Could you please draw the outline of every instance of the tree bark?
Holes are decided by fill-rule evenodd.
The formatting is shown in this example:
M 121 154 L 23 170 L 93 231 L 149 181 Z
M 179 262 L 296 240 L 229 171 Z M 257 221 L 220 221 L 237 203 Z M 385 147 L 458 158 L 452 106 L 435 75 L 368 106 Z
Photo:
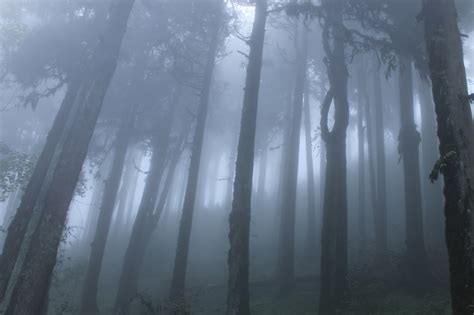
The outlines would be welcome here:
M 398 149 L 403 161 L 405 197 L 406 223 L 406 235 L 407 259 L 408 267 L 413 276 L 419 276 L 426 268 L 426 253 L 424 241 L 421 190 L 419 156 L 420 135 L 416 129 L 414 114 L 413 92 L 412 63 L 410 58 L 406 56 L 400 55 L 399 79 L 400 99 L 400 116 L 401 124 L 399 136 L 399 145 Z
M 347 288 L 347 180 L 346 157 L 346 133 L 349 117 L 349 109 L 347 95 L 347 70 L 345 60 L 345 29 L 343 23 L 343 17 L 344 0 L 324 0 L 323 4 L 325 8 L 326 18 L 323 28 L 323 44 L 328 62 L 328 75 L 331 88 L 322 107 L 321 114 L 321 135 L 326 145 L 326 159 L 327 163 L 325 181 L 325 189 L 321 246 L 321 271 L 320 314 L 332 314 L 337 303 L 341 301 Z M 335 111 L 333 128 L 330 132 L 328 125 L 328 117 L 332 96 L 334 96 L 334 105 Z
M 191 157 L 185 196 L 179 230 L 172 280 L 169 295 L 172 300 L 180 300 L 184 298 L 185 283 L 188 255 L 192 224 L 196 195 L 203 143 L 209 102 L 209 96 L 217 53 L 221 18 L 220 3 L 216 2 L 219 8 L 215 13 L 214 20 L 211 27 L 213 27 L 206 63 L 204 74 L 195 130 L 191 152 Z
M 131 113 L 127 112 L 122 119 L 122 123 L 116 138 L 117 142 L 113 161 L 105 186 L 100 208 L 94 239 L 91 245 L 91 251 L 83 287 L 80 314 L 99 314 L 97 302 L 97 297 L 98 283 L 106 244 L 120 183 L 122 176 L 124 165 L 129 143 L 130 133 L 133 128 L 134 120 L 134 111 L 132 108 Z
M 249 241 L 251 210 L 251 201 L 255 140 L 258 100 L 260 84 L 267 12 L 267 0 L 256 0 L 255 15 L 251 36 L 249 42 L 249 55 L 247 68 L 239 139 L 236 163 L 232 208 L 229 220 L 230 226 L 229 236 L 230 246 L 228 257 L 229 273 L 226 315 L 250 315 L 249 294 Z
M 65 225 L 68 210 L 87 150 L 108 86 L 115 71 L 118 56 L 130 13 L 134 2 L 133 0 L 117 0 L 112 3 L 109 13 L 109 19 L 102 39 L 90 60 L 88 74 L 81 83 L 81 87 L 74 101 L 77 112 L 74 116 L 74 121 L 58 157 L 58 163 L 52 174 L 50 184 L 45 193 L 43 200 L 36 200 L 37 215 L 32 217 L 29 223 L 31 237 L 25 239 L 21 247 L 15 267 L 2 303 L 2 308 L 6 314 L 33 314 L 44 306 L 59 246 Z
M 425 233 L 427 240 L 427 246 L 429 242 L 433 248 L 438 249 L 442 247 L 444 242 L 443 227 L 443 206 L 442 183 L 438 181 L 432 183 L 429 180 L 429 176 L 436 162 L 439 158 L 439 143 L 436 134 L 436 120 L 430 82 L 426 79 L 418 78 L 418 94 L 420 103 L 421 115 L 421 136 L 422 158 L 422 170 L 421 177 L 423 204 L 425 211 Z
M 441 158 L 437 170 L 441 171 L 444 177 L 445 213 L 445 233 L 450 265 L 450 283 L 453 314 L 458 315 L 472 314 L 474 302 L 474 260 L 472 210 L 474 206 L 474 194 L 472 184 L 474 180 L 474 170 L 473 165 L 474 157 L 472 115 L 467 96 L 468 92 L 461 37 L 458 26 L 455 5 L 453 0 L 423 0 L 423 19 L 424 17 L 425 39 L 429 60 L 429 67 L 438 126 L 439 149 Z M 436 171 L 431 178 L 435 179 Z
M 296 72 L 296 76 L 291 115 L 291 125 L 289 141 L 285 147 L 287 151 L 286 166 L 284 169 L 284 186 L 283 205 L 281 221 L 280 242 L 278 266 L 278 272 L 279 294 L 287 294 L 292 290 L 294 285 L 294 257 L 296 202 L 298 169 L 300 142 L 300 137 L 304 91 L 306 76 L 308 41 L 308 36 L 304 29 L 300 27 L 299 31 L 305 32 L 297 39 L 298 52 L 298 62 Z

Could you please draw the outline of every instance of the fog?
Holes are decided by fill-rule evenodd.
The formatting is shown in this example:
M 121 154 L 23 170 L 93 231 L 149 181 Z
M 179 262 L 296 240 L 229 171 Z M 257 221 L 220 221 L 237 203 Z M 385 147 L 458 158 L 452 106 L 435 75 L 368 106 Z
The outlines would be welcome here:
M 3 0 L 0 4 L 0 234 L 0 312 L 7 314 L 468 314 L 474 302 L 473 251 L 471 208 L 474 198 L 470 184 L 474 155 L 471 107 L 474 87 L 474 3 L 469 0 L 369 0 L 255 1 L 191 0 L 169 1 L 142 0 Z

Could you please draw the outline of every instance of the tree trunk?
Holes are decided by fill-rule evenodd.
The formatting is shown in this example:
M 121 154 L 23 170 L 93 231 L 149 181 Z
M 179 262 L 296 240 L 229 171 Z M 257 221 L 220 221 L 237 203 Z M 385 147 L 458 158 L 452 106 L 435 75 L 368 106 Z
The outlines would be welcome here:
M 379 266 L 383 266 L 387 261 L 388 257 L 387 236 L 387 216 L 386 193 L 386 167 L 385 154 L 384 131 L 384 107 L 381 92 L 381 81 L 379 69 L 376 69 L 374 77 L 374 102 L 375 124 L 375 136 L 376 158 L 377 193 L 376 198 L 375 220 L 376 248 L 376 262 Z
M 427 238 L 427 244 L 429 241 L 434 249 L 438 249 L 442 247 L 444 242 L 443 227 L 443 206 L 442 183 L 437 181 L 433 183 L 429 181 L 429 176 L 436 162 L 439 158 L 439 143 L 436 134 L 436 120 L 432 95 L 431 92 L 430 82 L 424 79 L 418 78 L 418 94 L 420 103 L 421 115 L 421 136 L 422 158 L 422 170 L 421 177 L 423 204 L 425 211 L 425 234 Z
M 172 280 L 169 295 L 172 300 L 179 300 L 184 298 L 184 292 L 188 255 L 194 209 L 195 204 L 198 179 L 204 136 L 208 107 L 210 91 L 217 52 L 220 29 L 221 13 L 216 11 L 215 21 L 212 24 L 214 28 L 209 47 L 204 74 L 195 130 L 191 152 L 191 157 L 184 201 L 178 237 Z M 215 2 L 217 3 L 220 11 L 220 2 Z
M 260 85 L 266 18 L 267 20 L 267 0 L 256 0 L 255 15 L 252 31 L 249 43 L 250 48 L 247 69 L 239 139 L 236 164 L 232 208 L 229 220 L 230 226 L 229 236 L 230 246 L 228 255 L 229 275 L 227 297 L 227 315 L 250 315 L 249 296 L 249 241 L 251 210 L 251 200 L 256 126 L 259 90 Z
M 12 212 L 13 218 L 8 218 L 9 226 L 2 253 L 0 257 L 0 300 L 4 299 L 6 289 L 19 254 L 30 220 L 33 215 L 35 206 L 37 199 L 43 196 L 46 188 L 45 178 L 50 179 L 52 171 L 57 163 L 57 158 L 59 147 L 64 143 L 66 127 L 70 129 L 74 100 L 78 92 L 79 84 L 73 81 L 68 84 L 68 89 L 61 106 L 56 116 L 43 149 L 40 155 L 17 210 Z
M 428 53 L 430 74 L 438 126 L 438 136 L 440 143 L 440 162 L 437 169 L 442 172 L 444 179 L 446 242 L 448 250 L 450 269 L 450 282 L 453 314 L 458 315 L 472 314 L 474 302 L 474 254 L 472 228 L 472 209 L 474 209 L 474 194 L 472 184 L 474 180 L 474 170 L 473 165 L 474 157 L 472 115 L 467 96 L 468 94 L 461 37 L 458 26 L 455 5 L 453 0 L 423 0 L 423 15 L 425 26 L 425 39 Z M 434 172 L 432 178 L 436 177 Z
M 365 129 L 363 115 L 364 105 L 364 100 L 361 85 L 364 78 L 360 73 L 358 80 L 358 94 L 357 92 L 358 100 L 357 119 L 358 143 L 358 218 L 359 250 L 360 254 L 365 253 L 366 249 L 367 236 L 366 235 L 366 202 L 365 179 Z
M 315 186 L 313 160 L 311 116 L 310 101 L 310 95 L 307 81 L 305 82 L 304 107 L 305 142 L 306 154 L 307 182 L 307 220 L 306 253 L 310 257 L 316 257 L 317 239 L 316 216 Z
M 278 271 L 279 293 L 286 294 L 292 290 L 294 285 L 294 255 L 296 202 L 298 169 L 300 142 L 300 136 L 302 115 L 303 99 L 306 75 L 308 42 L 307 34 L 302 27 L 298 31 L 303 32 L 296 41 L 299 47 L 297 52 L 299 61 L 297 65 L 296 76 L 291 115 L 291 125 L 289 141 L 285 147 L 287 151 L 286 166 L 284 170 L 284 186 L 283 205 L 281 221 L 280 242 L 278 266 Z
M 118 55 L 134 0 L 117 0 L 112 3 L 109 15 L 109 19 L 102 39 L 90 60 L 89 71 L 82 82 L 81 87 L 74 101 L 77 109 L 71 129 L 58 157 L 58 163 L 51 175 L 50 185 L 45 192 L 45 196 L 36 201 L 37 215 L 32 216 L 27 233 L 29 237 L 25 239 L 21 246 L 20 252 L 2 304 L 5 314 L 32 314 L 41 309 L 45 302 L 53 269 L 55 265 L 57 253 L 65 225 L 68 211 L 87 151 L 108 86 L 115 71 Z
M 175 92 L 174 100 L 166 109 L 162 116 L 161 124 L 158 125 L 152 138 L 152 146 L 153 150 L 150 162 L 150 167 L 139 207 L 133 226 L 129 242 L 125 254 L 114 307 L 117 314 L 128 313 L 129 306 L 137 290 L 137 286 L 138 278 L 145 254 L 146 248 L 145 240 L 147 227 L 152 219 L 165 166 L 167 152 L 170 144 L 171 130 L 174 116 L 178 104 L 179 94 L 179 88 Z
M 370 200 L 373 213 L 374 223 L 374 231 L 377 227 L 377 222 L 376 218 L 378 218 L 377 211 L 377 189 L 376 185 L 375 162 L 374 133 L 373 130 L 373 120 L 370 100 L 368 94 L 367 87 L 364 80 L 359 81 L 361 89 L 361 93 L 363 96 L 365 104 L 364 108 L 365 112 L 365 118 L 367 130 L 368 163 L 369 173 Z M 376 232 L 375 234 L 376 238 L 378 237 Z
M 349 117 L 349 109 L 347 95 L 347 70 L 345 60 L 345 30 L 342 19 L 344 0 L 323 0 L 327 18 L 323 30 L 323 44 L 328 62 L 328 73 L 331 89 L 326 98 L 321 111 L 321 135 L 326 145 L 327 162 L 326 173 L 321 246 L 321 275 L 320 314 L 333 314 L 335 305 L 340 302 L 347 288 L 347 180 L 346 157 L 346 133 Z M 328 117 L 332 96 L 334 96 L 334 105 L 335 111 L 333 128 L 330 132 L 328 125 Z
M 420 135 L 416 129 L 414 114 L 413 92 L 412 63 L 409 57 L 400 55 L 399 79 L 400 97 L 400 114 L 401 126 L 399 136 L 399 145 L 398 149 L 403 161 L 405 197 L 407 262 L 412 276 L 419 276 L 426 268 L 426 252 L 424 242 L 421 196 L 420 169 L 419 164 L 419 151 Z
M 125 168 L 120 187 L 119 192 L 119 198 L 117 202 L 117 212 L 115 220 L 113 226 L 114 238 L 116 238 L 123 233 L 125 225 L 125 217 L 128 204 L 130 198 L 134 189 L 131 189 L 131 184 L 134 185 L 131 182 L 134 176 L 134 164 L 135 151 L 132 147 L 127 155 L 127 156 L 124 168 Z
M 83 288 L 80 313 L 83 314 L 99 314 L 97 302 L 97 296 L 98 284 L 102 262 L 113 213 L 115 207 L 116 199 L 124 167 L 125 159 L 127 153 L 130 135 L 134 122 L 134 112 L 132 108 L 132 113 L 126 113 L 123 118 L 122 124 L 116 138 L 117 142 L 113 161 L 105 186 L 102 198 L 98 220 L 94 239 L 91 245 L 91 251 L 88 266 L 85 277 Z

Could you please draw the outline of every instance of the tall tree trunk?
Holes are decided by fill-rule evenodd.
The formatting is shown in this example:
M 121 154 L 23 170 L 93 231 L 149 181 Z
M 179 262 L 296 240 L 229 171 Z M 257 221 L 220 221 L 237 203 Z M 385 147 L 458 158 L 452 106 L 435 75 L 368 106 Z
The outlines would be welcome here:
M 280 242 L 278 266 L 278 271 L 279 293 L 286 294 L 292 290 L 294 285 L 295 226 L 296 206 L 297 182 L 299 156 L 301 123 L 302 117 L 303 99 L 306 75 L 308 42 L 308 37 L 303 25 L 298 31 L 302 32 L 297 40 L 297 46 L 298 62 L 296 72 L 296 76 L 291 115 L 291 125 L 289 141 L 285 147 L 287 151 L 286 166 L 284 170 L 284 186 L 283 205 L 281 221 Z
M 158 196 L 159 189 L 165 167 L 168 149 L 170 144 L 172 125 L 175 112 L 178 104 L 179 94 L 179 89 L 175 90 L 174 100 L 167 107 L 161 117 L 160 124 L 156 129 L 152 137 L 152 156 L 150 162 L 150 167 L 136 217 L 133 226 L 129 242 L 125 254 L 114 307 L 116 313 L 128 313 L 129 306 L 137 290 L 137 286 L 138 278 L 145 254 L 146 248 L 145 238 L 147 226 L 152 218 Z
M 399 145 L 398 149 L 403 161 L 405 197 L 406 221 L 406 235 L 407 259 L 408 267 L 414 276 L 420 275 L 426 268 L 426 252 L 424 242 L 423 223 L 421 193 L 419 154 L 420 135 L 416 129 L 414 114 L 412 64 L 411 59 L 407 56 L 400 55 L 399 79 L 400 99 L 400 120 L 401 126 L 399 136 Z
M 67 214 L 87 151 L 108 86 L 115 71 L 118 55 L 134 0 L 117 0 L 112 3 L 109 13 L 109 18 L 104 35 L 90 60 L 89 71 L 82 82 L 81 87 L 74 101 L 77 109 L 71 129 L 58 157 L 58 162 L 52 174 L 49 186 L 45 191 L 45 196 L 36 201 L 37 215 L 32 216 L 28 225 L 29 235 L 23 242 L 5 295 L 2 304 L 5 314 L 32 314 L 41 309 L 45 302 L 56 258 L 59 245 L 65 225 Z
M 376 262 L 379 266 L 383 266 L 387 261 L 388 257 L 387 236 L 387 216 L 386 193 L 386 169 L 384 131 L 384 107 L 382 97 L 380 71 L 376 68 L 374 78 L 374 103 L 375 125 L 375 139 L 376 157 L 377 195 L 375 214 L 375 221 L 376 249 Z
M 70 129 L 74 100 L 78 92 L 79 84 L 75 81 L 71 81 L 68 85 L 68 89 L 48 135 L 46 142 L 37 162 L 17 210 L 14 217 L 8 219 L 10 223 L 0 259 L 0 300 L 4 299 L 6 289 L 19 254 L 30 220 L 33 215 L 35 206 L 37 199 L 44 195 L 45 185 L 45 178 L 50 179 L 52 171 L 57 163 L 57 157 L 60 146 L 64 143 L 66 131 Z
M 195 130 L 191 152 L 191 157 L 182 214 L 179 230 L 172 280 L 169 295 L 172 300 L 179 300 L 184 298 L 185 283 L 188 255 L 192 224 L 196 195 L 201 158 L 205 129 L 209 100 L 209 96 L 217 52 L 220 29 L 221 14 L 220 9 L 220 2 L 216 2 L 218 9 L 215 13 L 213 24 L 212 22 L 213 31 L 207 57 L 202 86 Z
M 320 314 L 333 313 L 335 305 L 340 302 L 347 288 L 347 180 L 346 157 L 346 133 L 349 117 L 349 109 L 347 95 L 347 70 L 345 60 L 345 30 L 342 19 L 344 0 L 324 0 L 323 4 L 326 12 L 326 18 L 323 30 L 323 44 L 328 62 L 328 75 L 331 87 L 321 110 L 321 134 L 326 146 L 327 161 L 321 244 L 322 248 L 321 257 L 321 280 L 320 303 Z M 335 112 L 333 128 L 330 132 L 328 125 L 328 116 L 332 97 L 333 95 Z
M 370 201 L 373 213 L 374 223 L 374 231 L 376 228 L 378 215 L 376 214 L 377 210 L 377 189 L 376 185 L 375 162 L 375 156 L 373 124 L 373 120 L 370 101 L 366 85 L 364 80 L 359 81 L 364 101 L 365 118 L 367 130 L 368 164 L 369 173 Z M 377 233 L 375 233 L 376 239 L 377 237 Z
M 421 136 L 422 158 L 422 171 L 421 176 L 423 203 L 425 211 L 425 234 L 427 237 L 427 243 L 430 242 L 434 249 L 438 249 L 442 247 L 444 242 L 443 227 L 443 206 L 442 183 L 437 181 L 433 183 L 429 181 L 429 176 L 436 162 L 439 158 L 439 143 L 436 134 L 436 120 L 433 100 L 431 92 L 430 81 L 420 78 L 418 80 L 418 94 L 420 103 L 421 115 Z
M 262 138 L 262 143 L 260 160 L 259 164 L 258 183 L 257 191 L 258 201 L 257 205 L 261 209 L 261 213 L 265 211 L 265 202 L 266 196 L 265 196 L 267 167 L 268 152 L 267 141 L 268 141 L 266 131 Z
M 308 82 L 305 82 L 304 101 L 304 115 L 305 137 L 306 158 L 307 178 L 307 223 L 306 246 L 307 255 L 310 257 L 316 257 L 317 239 L 316 216 L 315 184 L 313 161 L 311 117 L 310 100 L 310 95 L 308 86 Z
M 249 55 L 247 68 L 239 139 L 236 163 L 232 208 L 229 220 L 230 226 L 229 236 L 230 246 L 228 255 L 229 275 L 227 297 L 227 315 L 250 315 L 249 294 L 249 241 L 251 210 L 251 201 L 255 140 L 258 100 L 260 84 L 263 52 L 267 14 L 267 0 L 256 0 L 255 15 L 251 36 L 249 42 Z
M 135 148 L 130 148 L 127 156 L 124 168 L 125 168 L 120 187 L 119 192 L 119 198 L 117 202 L 117 212 L 115 220 L 113 226 L 113 230 L 115 238 L 120 235 L 123 231 L 125 224 L 125 217 L 128 203 L 130 198 L 133 191 L 131 184 L 134 174 L 134 166 Z
M 361 84 L 364 79 L 360 73 L 358 80 L 359 83 L 357 96 L 358 96 L 357 120 L 358 142 L 358 213 L 358 222 L 359 250 L 362 255 L 365 252 L 367 239 L 366 230 L 366 205 L 365 174 L 366 174 L 365 167 L 365 138 L 364 113 L 364 100 L 362 92 Z
M 97 302 L 97 297 L 98 283 L 106 244 L 120 183 L 122 176 L 124 165 L 129 143 L 130 133 L 133 128 L 135 114 L 133 108 L 131 113 L 127 112 L 122 119 L 122 122 L 116 138 L 117 143 L 112 164 L 105 186 L 100 208 L 99 216 L 96 228 L 94 239 L 91 245 L 91 251 L 84 282 L 80 310 L 80 314 L 99 314 Z
M 423 0 L 423 14 L 425 30 L 425 39 L 428 53 L 430 74 L 438 126 L 438 136 L 440 143 L 440 162 L 436 170 L 441 171 L 444 177 L 446 240 L 448 250 L 450 269 L 450 282 L 453 314 L 458 315 L 472 314 L 474 302 L 474 259 L 472 211 L 474 207 L 474 194 L 472 184 L 474 180 L 474 170 L 473 165 L 474 157 L 472 115 L 467 96 L 468 92 L 463 56 L 463 50 L 460 32 L 458 26 L 455 5 L 453 0 Z M 431 178 L 435 179 L 436 171 Z

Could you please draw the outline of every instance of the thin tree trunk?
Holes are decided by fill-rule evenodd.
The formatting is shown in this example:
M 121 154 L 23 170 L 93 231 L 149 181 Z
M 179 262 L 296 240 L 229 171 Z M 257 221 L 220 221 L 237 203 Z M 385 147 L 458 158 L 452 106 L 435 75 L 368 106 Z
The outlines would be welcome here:
M 386 193 L 386 169 L 384 131 L 384 107 L 381 92 L 381 81 L 379 69 L 376 69 L 374 76 L 374 102 L 375 124 L 375 134 L 376 164 L 377 188 L 375 216 L 376 252 L 376 262 L 379 266 L 383 266 L 387 261 L 388 257 L 387 236 L 387 216 Z
M 134 120 L 134 112 L 132 109 L 132 113 L 126 113 L 123 118 L 122 124 L 116 138 L 117 143 L 112 164 L 105 186 L 100 208 L 99 216 L 96 228 L 94 239 L 91 245 L 91 251 L 88 266 L 85 277 L 83 288 L 80 313 L 83 314 L 99 314 L 97 302 L 97 297 L 98 283 L 106 244 L 120 183 L 124 167 L 125 159 L 129 144 L 130 132 L 133 128 Z
M 289 141 L 286 146 L 287 154 L 286 165 L 284 175 L 284 190 L 282 216 L 281 223 L 278 271 L 279 293 L 285 294 L 291 291 L 294 285 L 294 275 L 295 227 L 296 205 L 297 182 L 300 142 L 300 136 L 302 115 L 304 90 L 306 77 L 308 40 L 308 36 L 304 29 L 298 29 L 303 32 L 297 40 L 298 50 L 298 63 L 296 73 L 295 87 L 294 91 L 291 118 L 292 116 Z
M 255 140 L 258 100 L 260 84 L 263 52 L 267 14 L 267 0 L 256 0 L 255 15 L 252 31 L 249 43 L 250 48 L 247 69 L 239 139 L 236 163 L 232 208 L 229 220 L 230 226 L 229 237 L 230 247 L 228 255 L 229 275 L 227 297 L 227 315 L 250 315 L 249 294 L 249 241 L 251 210 L 251 201 Z
M 409 57 L 400 55 L 399 81 L 400 95 L 400 114 L 401 126 L 399 136 L 399 152 L 403 161 L 404 177 L 406 220 L 406 239 L 408 267 L 412 273 L 412 276 L 419 276 L 426 268 L 426 253 L 424 240 L 420 177 L 419 154 L 420 135 L 416 129 L 414 114 L 413 92 L 412 63 Z
M 315 184 L 313 162 L 312 137 L 310 99 L 310 95 L 308 86 L 308 82 L 305 82 L 304 107 L 304 114 L 306 159 L 307 177 L 307 221 L 306 249 L 308 257 L 316 257 L 317 239 L 316 216 Z
M 365 167 L 365 138 L 364 113 L 364 100 L 362 92 L 361 83 L 364 79 L 361 74 L 358 79 L 359 84 L 358 91 L 358 108 L 357 112 L 358 150 L 358 220 L 359 244 L 359 250 L 362 255 L 365 252 L 367 239 L 366 232 L 366 205 L 365 174 L 366 174 Z
M 347 180 L 346 157 L 346 133 L 349 117 L 349 109 L 347 95 L 347 70 L 345 60 L 345 30 L 342 19 L 344 0 L 324 0 L 323 4 L 327 15 L 327 19 L 323 28 L 323 44 L 328 60 L 328 76 L 330 81 L 331 89 L 323 105 L 321 113 L 321 135 L 326 144 L 327 161 L 322 234 L 320 310 L 321 314 L 333 314 L 335 305 L 340 302 L 347 288 Z M 328 116 L 332 95 L 334 96 L 335 117 L 333 128 L 330 132 L 328 125 Z
M 152 156 L 150 162 L 150 167 L 136 217 L 133 226 L 130 238 L 125 254 L 118 286 L 117 294 L 114 307 L 117 314 L 128 313 L 129 305 L 137 291 L 137 286 L 138 278 L 145 254 L 146 249 L 146 245 L 144 241 L 147 227 L 153 215 L 166 162 L 166 153 L 169 147 L 170 143 L 172 123 L 179 99 L 179 89 L 176 89 L 174 99 L 166 108 L 161 123 L 156 129 L 152 138 Z
M 220 9 L 220 2 L 216 2 L 218 7 L 216 14 L 214 23 L 212 23 L 213 31 L 206 62 L 206 66 L 204 70 L 204 78 L 200 98 L 200 102 L 191 152 L 191 159 L 189 168 L 187 184 L 180 225 L 171 285 L 169 295 L 172 300 L 179 300 L 184 298 L 184 294 L 187 264 L 193 216 L 195 204 L 199 172 L 205 129 L 209 100 L 209 96 L 217 52 L 220 29 L 221 14 Z
M 115 236 L 119 236 L 123 232 L 126 210 L 129 200 L 131 197 L 131 192 L 135 189 L 131 189 L 132 186 L 130 185 L 134 175 L 134 171 L 133 160 L 135 156 L 135 152 L 132 147 L 127 155 L 125 164 L 125 168 L 120 187 L 119 192 L 119 198 L 117 202 L 117 212 L 115 220 L 113 226 Z
M 91 58 L 89 72 L 82 82 L 81 88 L 75 99 L 77 112 L 74 116 L 74 122 L 58 157 L 58 163 L 54 170 L 43 200 L 36 200 L 38 215 L 32 217 L 29 223 L 31 237 L 25 240 L 21 246 L 20 253 L 2 303 L 5 314 L 32 314 L 41 309 L 45 302 L 60 242 L 65 225 L 68 211 L 87 151 L 108 86 L 115 71 L 118 55 L 134 0 L 117 0 L 112 3 L 107 26 L 101 41 Z

